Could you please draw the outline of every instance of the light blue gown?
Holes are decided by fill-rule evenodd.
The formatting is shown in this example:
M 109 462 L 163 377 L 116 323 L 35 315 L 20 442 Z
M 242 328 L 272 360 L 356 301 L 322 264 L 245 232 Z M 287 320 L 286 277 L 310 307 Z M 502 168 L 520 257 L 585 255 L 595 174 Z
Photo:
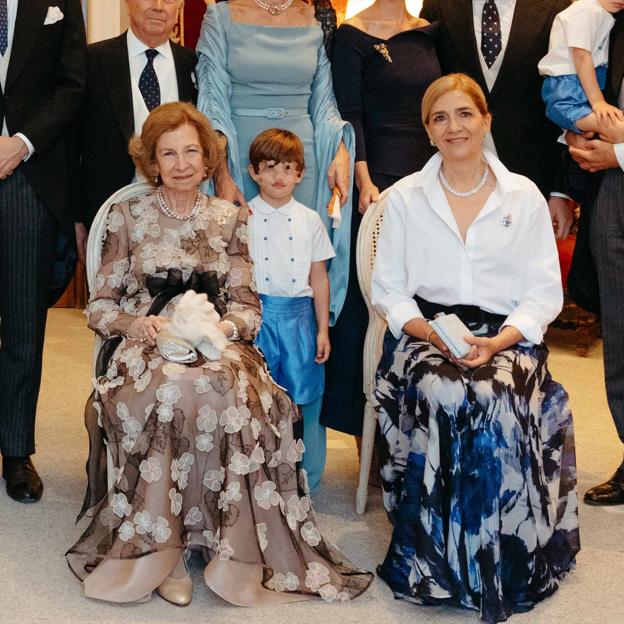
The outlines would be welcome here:
M 258 194 L 258 188 L 247 173 L 250 145 L 255 137 L 264 130 L 277 127 L 292 131 L 302 140 L 305 152 L 305 175 L 293 194 L 297 200 L 318 212 L 328 231 L 336 256 L 327 263 L 330 285 L 330 325 L 334 324 L 343 306 L 348 284 L 350 243 L 351 201 L 342 206 L 342 225 L 335 229 L 326 208 L 331 196 L 326 174 L 342 140 L 350 153 L 352 182 L 355 145 L 353 127 L 341 119 L 334 96 L 330 64 L 323 45 L 323 34 L 320 25 L 296 27 L 269 27 L 232 21 L 228 1 L 207 6 L 198 46 L 198 107 L 210 120 L 214 128 L 226 136 L 228 144 L 228 166 L 233 179 L 249 200 Z M 325 461 L 325 429 L 319 422 L 321 398 L 303 407 L 305 455 L 303 461 L 313 490 L 320 480 Z

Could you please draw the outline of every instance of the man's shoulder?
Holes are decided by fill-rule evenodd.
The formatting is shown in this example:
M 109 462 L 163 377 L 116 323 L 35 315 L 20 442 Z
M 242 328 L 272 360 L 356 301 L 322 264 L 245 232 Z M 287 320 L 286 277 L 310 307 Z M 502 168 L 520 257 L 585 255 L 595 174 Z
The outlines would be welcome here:
M 107 54 L 114 53 L 125 48 L 127 50 L 126 34 L 125 32 L 115 37 L 92 43 L 87 46 L 87 52 L 89 56 L 93 57 L 106 56 Z
M 180 59 L 185 63 L 195 65 L 197 60 L 197 55 L 194 49 L 188 48 L 183 46 L 171 40 L 170 44 L 173 52 L 176 57 Z

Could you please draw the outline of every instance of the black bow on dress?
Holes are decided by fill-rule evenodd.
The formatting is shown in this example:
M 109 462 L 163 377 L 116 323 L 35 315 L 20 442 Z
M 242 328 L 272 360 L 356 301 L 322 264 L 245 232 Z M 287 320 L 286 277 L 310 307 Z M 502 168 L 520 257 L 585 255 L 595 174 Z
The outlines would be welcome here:
M 167 303 L 176 296 L 190 290 L 200 293 L 205 293 L 221 317 L 226 313 L 226 302 L 220 290 L 216 271 L 207 271 L 203 272 L 193 271 L 188 280 L 184 282 L 182 270 L 175 268 L 169 268 L 165 277 L 150 276 L 146 278 L 146 286 L 153 300 L 150 310 L 162 310 Z

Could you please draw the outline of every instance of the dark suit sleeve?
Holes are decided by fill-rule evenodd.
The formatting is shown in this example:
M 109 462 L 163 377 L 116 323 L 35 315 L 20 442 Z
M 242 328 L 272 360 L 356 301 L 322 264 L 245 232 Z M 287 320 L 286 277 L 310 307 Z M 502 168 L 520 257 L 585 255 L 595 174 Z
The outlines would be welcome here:
M 439 16 L 438 5 L 437 0 L 424 0 L 421 10 L 420 14 L 420 18 L 425 19 L 432 23 L 439 20 Z
M 86 82 L 86 40 L 83 16 L 79 0 L 69 0 L 65 6 L 64 29 L 59 52 L 55 78 L 56 86 L 52 92 L 39 103 L 17 131 L 22 132 L 32 143 L 36 152 L 45 151 L 48 146 L 55 142 L 68 127 L 74 118 L 81 104 Z

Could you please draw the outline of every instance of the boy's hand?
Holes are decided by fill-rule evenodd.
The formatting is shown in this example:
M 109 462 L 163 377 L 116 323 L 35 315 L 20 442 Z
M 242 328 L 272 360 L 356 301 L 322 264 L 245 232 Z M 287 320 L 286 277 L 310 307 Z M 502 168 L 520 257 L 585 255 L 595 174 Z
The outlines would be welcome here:
M 331 350 L 331 346 L 329 336 L 327 332 L 319 332 L 317 335 L 317 353 L 315 358 L 315 362 L 319 364 L 324 363 L 328 360 Z
M 598 121 L 601 126 L 606 126 L 613 125 L 620 121 L 624 120 L 624 115 L 618 108 L 609 104 L 605 101 L 600 101 L 595 103 L 592 107 Z

